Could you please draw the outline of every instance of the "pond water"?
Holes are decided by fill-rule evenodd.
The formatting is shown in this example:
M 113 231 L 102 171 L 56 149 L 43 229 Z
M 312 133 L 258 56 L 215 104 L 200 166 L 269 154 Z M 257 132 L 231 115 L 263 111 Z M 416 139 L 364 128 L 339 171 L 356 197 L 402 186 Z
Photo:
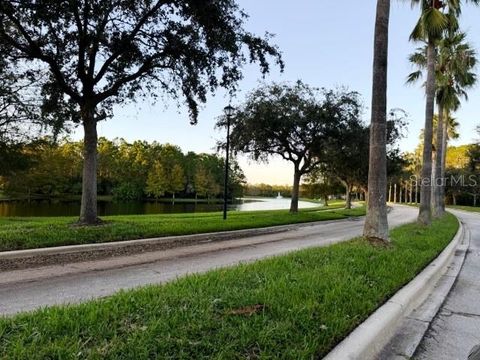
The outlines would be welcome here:
M 128 202 L 106 201 L 98 201 L 98 216 L 117 215 L 144 214 L 192 213 L 195 212 L 208 212 L 221 211 L 223 208 L 222 204 L 190 203 L 177 202 L 176 204 L 150 201 L 134 201 Z M 80 201 L 44 200 L 33 200 L 29 201 L 0 201 L 0 217 L 7 217 L 20 216 L 25 217 L 48 216 L 78 216 L 80 209 Z M 289 209 L 290 205 L 290 198 L 249 198 L 247 199 L 239 199 L 237 204 L 229 205 L 229 210 L 236 211 L 269 210 L 284 209 Z M 299 201 L 299 208 L 306 208 L 320 206 L 317 204 L 304 201 Z

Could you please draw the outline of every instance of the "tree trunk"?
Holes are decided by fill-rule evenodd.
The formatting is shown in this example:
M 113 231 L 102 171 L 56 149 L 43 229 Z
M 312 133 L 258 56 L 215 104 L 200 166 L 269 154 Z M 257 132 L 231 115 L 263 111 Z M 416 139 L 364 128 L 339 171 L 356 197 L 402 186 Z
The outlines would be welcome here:
M 413 204 L 413 185 L 411 181 L 410 184 L 410 204 Z
M 290 213 L 297 213 L 298 211 L 299 191 L 300 186 L 301 174 L 298 168 L 296 166 L 295 168 L 294 175 L 294 179 L 292 191 L 292 196 L 291 200 Z
M 431 201 L 432 217 L 436 202 L 435 199 L 436 179 L 436 172 L 435 174 L 437 160 L 436 156 L 436 152 L 433 148 L 433 145 L 432 148 L 432 176 L 431 195 Z
M 426 93 L 425 123 L 424 132 L 424 138 L 423 161 L 421 177 L 420 198 L 420 206 L 418 218 L 418 222 L 424 225 L 430 225 L 432 216 L 431 211 L 432 160 L 433 117 L 434 113 L 435 83 L 435 71 L 436 51 L 434 42 L 431 38 L 428 43 L 427 58 L 427 70 Z
M 447 152 L 448 146 L 448 135 L 449 117 L 449 113 L 444 111 L 443 127 L 442 136 L 442 149 L 441 166 L 441 170 L 440 172 L 442 179 L 445 179 L 446 159 Z M 439 206 L 440 206 L 443 212 L 445 212 L 445 202 L 446 184 L 446 180 L 444 186 L 440 190 L 439 196 L 440 198 Z
M 97 137 L 97 125 L 94 116 L 95 111 L 94 108 L 86 108 L 82 110 L 82 118 L 84 130 L 84 151 L 83 149 L 84 159 L 82 185 L 82 189 L 81 206 L 79 223 L 86 225 L 94 225 L 99 223 L 99 220 L 97 216 Z
M 394 187 L 394 202 L 396 205 L 397 201 L 397 185 L 395 182 Z
M 477 203 L 477 195 L 473 195 L 473 206 L 476 207 Z
M 436 153 L 435 168 L 434 172 L 435 176 L 434 186 L 433 201 L 433 217 L 438 218 L 444 215 L 444 206 L 442 206 L 442 202 L 444 202 L 442 189 L 445 185 L 444 179 L 442 175 L 442 171 L 443 153 L 444 149 L 443 146 L 444 112 L 442 104 L 438 104 L 438 120 L 436 138 L 437 149 Z
M 387 90 L 388 46 L 388 38 L 390 7 L 390 0 L 378 0 L 377 3 L 374 42 L 373 78 L 372 87 L 372 105 L 370 135 L 369 165 L 368 182 L 368 195 L 367 214 L 364 227 L 364 236 L 388 241 L 388 227 L 386 197 L 387 180 L 386 157 L 386 124 Z
M 390 202 L 391 204 L 392 200 L 392 185 L 390 182 L 389 189 L 388 202 Z
M 349 184 L 345 184 L 346 191 L 345 196 L 345 209 L 351 209 L 351 203 L 352 205 L 351 196 L 351 186 Z
M 324 206 L 328 206 L 328 195 L 325 195 L 324 198 Z
M 453 205 L 455 205 L 453 206 L 457 205 L 456 196 L 455 194 L 452 194 Z
M 418 179 L 416 179 L 415 184 L 415 203 L 417 206 L 419 202 L 418 199 Z

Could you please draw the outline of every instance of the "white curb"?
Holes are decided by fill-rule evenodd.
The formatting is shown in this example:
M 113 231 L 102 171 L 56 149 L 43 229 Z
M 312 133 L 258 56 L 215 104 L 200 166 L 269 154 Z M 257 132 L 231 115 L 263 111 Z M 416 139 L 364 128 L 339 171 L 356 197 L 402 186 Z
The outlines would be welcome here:
M 354 220 L 358 217 L 348 217 L 343 219 L 339 219 L 280 225 L 267 227 L 246 229 L 184 235 L 120 241 L 74 245 L 18 250 L 6 251 L 0 252 L 0 261 L 2 260 L 26 258 L 38 256 L 50 256 L 64 254 L 70 254 L 94 251 L 103 251 L 115 250 L 125 248 L 132 248 L 150 245 L 151 246 L 174 243 L 189 243 L 196 244 L 228 240 L 245 237 L 251 237 L 278 233 L 316 225 L 348 220 Z
M 437 282 L 448 269 L 456 250 L 464 235 L 464 230 L 460 221 L 459 228 L 457 233 L 449 245 L 442 251 L 438 257 L 434 260 L 418 275 L 371 315 L 330 352 L 324 359 L 327 360 L 339 360 L 356 359 L 361 360 L 376 359 L 384 347 L 395 334 L 403 319 L 407 316 L 417 307 L 424 302 L 433 290 Z

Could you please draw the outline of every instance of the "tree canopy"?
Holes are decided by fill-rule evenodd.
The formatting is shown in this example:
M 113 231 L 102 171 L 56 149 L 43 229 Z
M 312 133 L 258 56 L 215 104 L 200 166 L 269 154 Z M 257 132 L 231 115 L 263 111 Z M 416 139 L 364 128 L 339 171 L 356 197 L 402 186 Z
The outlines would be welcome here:
M 299 187 L 302 175 L 309 173 L 324 160 L 322 156 L 324 146 L 336 132 L 336 128 L 341 124 L 359 116 L 361 109 L 358 93 L 345 90 L 337 90 L 315 89 L 299 81 L 294 84 L 281 84 L 263 85 L 249 94 L 245 102 L 237 108 L 235 113 L 230 119 L 232 128 L 231 137 L 231 142 L 233 151 L 249 154 L 254 160 L 267 161 L 269 156 L 278 156 L 292 163 L 294 168 L 294 180 L 293 185 L 291 211 L 295 213 L 298 209 L 298 197 Z M 222 127 L 227 126 L 228 119 L 223 117 L 218 121 L 217 126 Z
M 360 117 L 353 117 L 337 127 L 337 136 L 331 138 L 325 151 L 323 157 L 325 161 L 320 164 L 321 172 L 335 178 L 345 186 L 346 192 L 346 207 L 350 208 L 350 194 L 354 186 L 362 190 L 362 192 L 367 192 L 368 186 L 370 127 L 364 123 Z M 387 173 L 390 177 L 399 172 L 404 164 L 398 146 L 398 141 L 402 136 L 403 131 L 406 124 L 406 113 L 399 109 L 395 109 L 390 111 L 387 123 L 386 150 L 387 148 Z
M 0 47 L 9 49 L 4 55 L 8 60 L 43 76 L 41 96 L 43 116 L 81 123 L 84 129 L 84 162 L 82 178 L 82 202 L 79 222 L 85 224 L 99 223 L 96 209 L 97 191 L 97 122 L 111 116 L 114 105 L 136 100 L 142 96 L 155 99 L 163 95 L 185 102 L 189 110 L 191 123 L 197 123 L 199 103 L 204 103 L 209 92 L 221 87 L 233 92 L 242 75 L 242 66 L 246 63 L 258 63 L 263 75 L 269 71 L 271 58 L 283 69 L 283 65 L 278 48 L 270 43 L 270 34 L 260 37 L 245 30 L 244 23 L 247 16 L 234 0 L 199 1 L 195 0 L 137 0 L 78 0 L 12 1 L 0 1 Z

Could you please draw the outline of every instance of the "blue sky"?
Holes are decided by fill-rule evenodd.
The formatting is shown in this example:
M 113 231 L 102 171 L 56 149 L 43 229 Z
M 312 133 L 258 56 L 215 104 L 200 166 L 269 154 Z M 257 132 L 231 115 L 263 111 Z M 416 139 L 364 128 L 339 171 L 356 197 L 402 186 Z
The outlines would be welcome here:
M 330 1 L 318 0 L 277 1 L 271 0 L 237 0 L 250 16 L 245 28 L 258 34 L 268 31 L 276 35 L 273 41 L 279 46 L 283 54 L 286 65 L 283 75 L 275 67 L 265 81 L 293 81 L 300 79 L 313 86 L 330 88 L 342 85 L 361 93 L 365 102 L 365 120 L 369 119 L 369 106 L 371 99 L 371 83 L 373 34 L 376 0 L 363 1 L 343 0 Z M 215 145 L 215 140 L 225 135 L 214 130 L 215 119 L 228 101 L 223 91 L 219 91 L 215 96 L 211 96 L 201 112 L 198 125 L 190 126 L 186 110 L 167 99 L 154 105 L 144 102 L 115 108 L 115 117 L 99 125 L 99 135 L 110 138 L 122 137 L 130 141 L 139 139 L 179 145 L 184 151 L 211 152 Z M 418 142 L 418 136 L 423 124 L 424 104 L 424 95 L 420 86 L 405 86 L 405 78 L 412 69 L 406 58 L 418 45 L 410 43 L 408 38 L 418 15 L 418 8 L 412 9 L 407 1 L 392 1 L 391 13 L 389 65 L 389 86 L 388 90 L 389 108 L 402 108 L 411 116 L 407 137 L 401 141 L 402 150 L 412 150 Z M 289 163 L 274 159 L 267 164 L 255 164 L 241 157 L 241 164 L 250 183 L 290 184 L 293 174 Z M 478 107 L 480 103 L 480 91 L 478 86 L 471 91 L 469 100 L 456 115 L 461 124 L 460 132 L 461 137 L 455 144 L 471 142 L 475 137 L 474 128 L 480 121 Z M 468 32 L 469 40 L 476 49 L 480 49 L 480 8 L 465 6 L 461 22 L 462 28 Z M 240 85 L 241 90 L 234 102 L 240 102 L 246 93 L 257 85 L 261 78 L 257 67 L 248 65 L 245 69 L 245 76 Z M 80 138 L 82 133 L 78 130 L 74 137 Z

